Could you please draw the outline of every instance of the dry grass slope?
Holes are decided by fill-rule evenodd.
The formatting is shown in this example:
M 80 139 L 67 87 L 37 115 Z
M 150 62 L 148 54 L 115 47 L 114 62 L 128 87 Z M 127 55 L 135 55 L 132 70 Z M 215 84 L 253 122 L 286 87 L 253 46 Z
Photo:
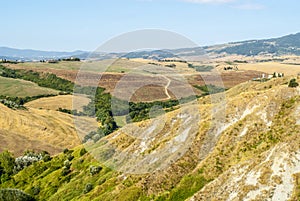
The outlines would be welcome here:
M 241 84 L 226 92 L 226 109 L 223 115 L 221 110 L 223 102 L 211 103 L 210 97 L 201 98 L 198 105 L 190 105 L 176 111 L 169 113 L 164 117 L 127 126 L 105 138 L 103 142 L 87 147 L 107 165 L 114 167 L 121 171 L 150 171 L 157 167 L 162 167 L 157 171 L 148 175 L 134 185 L 137 187 L 142 185 L 147 195 L 161 195 L 160 200 L 182 200 L 192 196 L 194 200 L 240 200 L 247 199 L 262 200 L 269 198 L 276 200 L 288 200 L 296 197 L 296 182 L 293 175 L 300 172 L 299 162 L 299 140 L 298 133 L 300 122 L 299 115 L 295 116 L 300 109 L 300 89 L 287 88 L 287 83 L 292 77 L 274 79 L 266 83 L 249 82 Z M 202 116 L 197 127 L 193 127 L 191 123 L 195 118 L 197 112 Z M 176 140 L 186 139 L 185 145 L 189 144 L 188 148 L 176 146 Z M 213 107 L 217 116 L 210 115 Z M 223 97 L 214 94 L 216 100 Z M 171 151 L 174 155 L 169 156 L 165 155 Z M 105 158 L 109 155 L 116 158 Z M 271 150 L 275 150 L 277 154 L 273 154 Z M 189 142 L 191 136 L 196 136 Z M 183 138 L 184 133 L 189 137 Z M 214 179 L 210 184 L 205 183 Z M 286 165 L 280 167 L 281 162 Z M 205 185 L 201 191 L 201 185 Z M 273 165 L 273 169 L 268 168 Z
M 78 134 L 84 129 L 87 133 L 97 127 L 97 123 L 95 119 L 84 117 L 79 117 L 81 124 L 77 126 L 77 131 L 74 125 L 74 118 L 70 115 L 55 111 L 30 108 L 27 110 L 12 110 L 0 104 L 0 133 L 1 137 L 0 146 L 0 151 L 9 150 L 18 155 L 22 154 L 26 149 L 45 150 L 53 154 L 59 153 L 61 151 L 65 148 L 72 148 L 80 144 L 80 140 Z
M 70 110 L 75 109 L 79 111 L 83 111 L 83 106 L 89 105 L 88 104 L 90 101 L 90 99 L 84 96 L 76 96 L 74 99 L 75 101 L 76 99 L 76 104 L 73 104 L 73 99 L 73 95 L 59 95 L 61 96 L 49 97 L 43 98 L 26 103 L 25 106 L 31 108 L 42 109 L 53 110 L 55 111 L 61 108 Z
M 75 157 L 72 161 L 69 175 L 62 176 L 63 165 L 68 154 L 61 154 L 55 157 L 49 162 L 42 162 L 28 168 L 14 176 L 14 181 L 4 184 L 8 187 L 16 187 L 30 193 L 33 187 L 40 187 L 41 191 L 36 197 L 42 200 L 115 200 L 119 201 L 146 200 L 189 200 L 193 201 L 204 200 L 272 200 L 276 201 L 299 200 L 300 160 L 300 140 L 299 136 L 300 120 L 300 88 L 287 88 L 287 82 L 293 77 L 286 77 L 272 80 L 264 83 L 254 82 L 243 83 L 225 92 L 226 99 L 219 94 L 213 95 L 213 103 L 210 96 L 205 97 L 192 104 L 185 104 L 181 109 L 170 112 L 163 116 L 134 124 L 127 125 L 96 143 L 90 142 L 84 147 L 96 155 L 102 163 L 98 163 L 91 154 L 80 155 L 82 148 L 78 147 L 73 153 Z M 60 118 L 57 112 L 32 109 L 28 112 L 5 110 L 14 116 L 18 112 L 21 120 L 13 120 L 26 131 L 26 125 L 30 125 L 32 129 L 46 122 L 40 122 L 36 126 L 33 121 L 43 121 L 42 116 L 54 123 L 53 118 Z M 104 168 L 97 174 L 92 176 L 90 172 L 90 165 L 99 165 Z M 32 122 L 27 122 L 22 118 L 28 115 L 33 113 L 38 120 L 32 118 Z M 82 193 L 89 182 L 94 187 L 87 193 Z M 23 135 L 18 132 L 18 141 L 22 140 Z M 13 123 L 3 122 L 0 128 Z M 223 111 L 224 99 L 227 109 Z M 69 116 L 63 116 L 65 122 Z M 50 119 L 48 114 L 55 114 Z M 51 168 L 50 164 L 60 169 Z M 64 128 L 70 124 L 64 123 Z M 12 128 L 17 132 L 18 127 Z M 27 136 L 32 137 L 33 132 Z M 69 139 L 68 135 L 63 136 Z
M 300 65 L 294 65 L 282 63 L 274 62 L 265 62 L 261 63 L 256 63 L 250 64 L 252 63 L 246 64 L 239 64 L 238 66 L 240 70 L 249 70 L 260 71 L 265 72 L 269 74 L 273 74 L 274 72 L 278 72 L 283 73 L 286 75 L 290 76 L 295 74 L 300 73 Z

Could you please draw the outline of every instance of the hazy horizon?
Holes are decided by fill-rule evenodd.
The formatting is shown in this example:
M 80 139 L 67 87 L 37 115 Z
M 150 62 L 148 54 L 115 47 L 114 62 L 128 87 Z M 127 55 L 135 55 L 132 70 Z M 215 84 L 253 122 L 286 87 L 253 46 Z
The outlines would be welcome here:
M 87 3 L 79 0 L 73 1 L 51 1 L 47 0 L 41 2 L 32 0 L 26 1 L 11 0 L 2 2 L 3 9 L 0 15 L 4 29 L 0 32 L 0 46 L 22 49 L 28 49 L 48 51 L 72 51 L 76 50 L 91 51 L 110 39 L 127 32 L 144 29 L 160 29 L 175 32 L 188 38 L 201 46 L 220 44 L 230 42 L 257 39 L 274 38 L 298 32 L 296 28 L 299 24 L 298 20 L 300 13 L 296 11 L 300 4 L 298 1 L 292 0 L 275 2 L 252 0 L 152 0 L 100 1 L 92 0 Z
M 77 52 L 75 51 L 90 52 L 95 51 L 95 49 L 93 50 L 76 49 L 68 50 L 63 50 L 51 49 L 49 50 L 45 49 L 41 49 L 23 48 L 16 47 L 4 46 L 0 46 L 0 48 L 8 48 L 22 50 L 31 50 L 35 51 L 56 52 Z M 273 36 L 262 38 L 252 38 L 230 41 L 225 42 L 223 43 L 209 44 L 201 46 L 197 46 L 198 47 L 212 46 L 216 45 L 220 45 L 228 43 L 241 42 L 249 40 L 259 40 L 270 39 L 277 38 L 289 35 L 294 34 L 300 33 L 300 31 L 298 32 L 290 33 L 285 35 L 279 36 Z M 196 48 L 196 46 L 195 47 L 179 47 L 178 49 L 183 48 Z M 121 53 L 122 51 L 121 51 L 119 52 L 115 51 L 111 51 L 111 53 Z M 157 50 L 162 50 L 159 48 L 157 48 Z M 169 48 L 172 49 L 176 49 L 178 48 Z M 150 49 L 149 49 L 150 52 L 152 50 Z M 153 50 L 155 50 L 156 49 L 151 49 Z M 124 53 L 125 52 L 127 51 L 123 51 Z M 136 50 L 139 51 L 141 50 Z

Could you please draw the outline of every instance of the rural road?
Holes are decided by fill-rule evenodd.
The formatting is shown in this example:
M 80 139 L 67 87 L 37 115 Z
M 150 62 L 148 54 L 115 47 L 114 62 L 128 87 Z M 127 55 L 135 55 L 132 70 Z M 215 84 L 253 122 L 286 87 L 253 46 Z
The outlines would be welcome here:
M 164 77 L 167 81 L 168 79 L 168 82 L 166 86 L 164 87 L 165 93 L 167 96 L 166 100 L 172 99 L 171 98 L 171 97 L 168 91 L 168 88 L 171 82 L 171 78 L 170 80 L 167 76 L 163 75 L 161 76 Z

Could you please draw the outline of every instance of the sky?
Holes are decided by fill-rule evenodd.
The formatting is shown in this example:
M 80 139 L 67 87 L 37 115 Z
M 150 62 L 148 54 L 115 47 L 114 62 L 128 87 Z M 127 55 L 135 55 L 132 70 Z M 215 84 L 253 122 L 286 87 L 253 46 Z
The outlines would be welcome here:
M 84 50 L 92 51 L 107 41 L 121 34 L 133 31 L 147 29 L 160 29 L 174 32 L 190 39 L 200 46 L 211 45 L 242 40 L 270 38 L 300 32 L 300 0 L 294 0 L 171 0 L 41 0 L 1 0 L 1 8 L 0 17 L 1 21 L 0 38 L 0 46 L 25 49 L 65 51 Z

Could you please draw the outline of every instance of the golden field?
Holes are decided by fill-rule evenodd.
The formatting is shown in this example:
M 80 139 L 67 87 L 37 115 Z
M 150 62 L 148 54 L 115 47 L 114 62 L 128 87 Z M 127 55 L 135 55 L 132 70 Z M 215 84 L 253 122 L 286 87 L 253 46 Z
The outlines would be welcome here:
M 275 72 L 283 73 L 286 75 L 294 75 L 300 73 L 300 65 L 296 65 L 283 63 L 273 62 L 265 62 L 261 63 L 255 63 L 239 64 L 238 67 L 241 70 L 252 70 L 265 72 L 269 74 L 273 74 Z
M 78 121 L 75 121 L 74 117 L 70 115 L 56 111 L 46 110 L 31 108 L 27 110 L 12 110 L 1 104 L 0 105 L 0 134 L 1 138 L 0 145 L 0 151 L 7 150 L 13 151 L 14 155 L 19 155 L 28 149 L 40 151 L 41 150 L 45 150 L 52 154 L 60 153 L 65 148 L 73 148 L 81 143 L 79 135 L 83 132 L 89 132 L 95 129 L 98 125 L 95 119 L 84 117 L 79 117 Z M 76 122 L 76 128 L 74 122 Z
M 79 111 L 81 111 L 83 110 L 83 106 L 87 105 L 90 101 L 90 99 L 84 96 L 77 96 L 74 98 L 74 102 L 76 99 L 76 104 L 73 104 L 73 95 L 61 95 L 59 96 L 42 98 L 29 102 L 25 104 L 25 107 L 40 109 L 53 110 L 55 111 L 59 109 L 59 108 L 71 110 L 75 109 Z

